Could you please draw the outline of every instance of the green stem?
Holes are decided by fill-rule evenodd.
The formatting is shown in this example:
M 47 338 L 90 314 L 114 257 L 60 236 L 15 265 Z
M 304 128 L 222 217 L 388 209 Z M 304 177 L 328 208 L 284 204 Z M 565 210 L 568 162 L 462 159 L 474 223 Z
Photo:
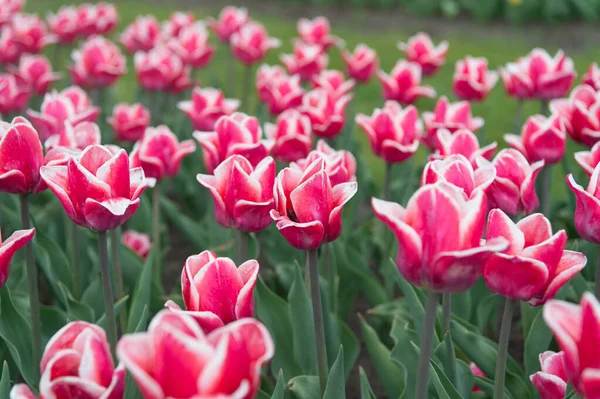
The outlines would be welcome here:
M 249 234 L 240 230 L 236 230 L 236 234 L 238 262 L 238 266 L 247 260 L 247 252 L 248 246 Z
M 442 324 L 443 329 L 442 330 L 444 334 L 450 331 L 451 311 L 452 313 L 451 304 L 452 294 L 450 293 L 446 293 L 442 295 L 443 315 L 443 326 Z
M 548 106 L 548 101 L 546 100 L 540 100 L 540 113 L 545 116 L 549 115 L 548 114 L 549 109 Z
M 430 360 L 432 348 L 437 306 L 439 301 L 440 294 L 430 291 L 427 297 L 425 312 L 425 318 L 421 333 L 420 350 L 418 364 L 415 395 L 415 399 L 427 399 L 430 365 Z
M 157 180 L 152 193 L 152 247 L 156 248 L 154 262 L 153 278 L 156 283 L 161 285 L 161 261 L 160 232 L 160 198 L 161 194 L 160 189 L 160 181 Z
M 517 107 L 515 112 L 515 116 L 513 129 L 513 133 L 515 134 L 519 134 L 522 126 L 523 124 L 524 101 L 522 99 L 518 99 L 517 103 Z
M 226 80 L 227 96 L 234 96 L 233 92 L 235 87 L 235 65 L 236 61 L 233 53 L 230 48 L 227 48 L 228 55 L 227 64 L 227 73 Z M 241 106 L 245 106 L 243 102 Z
M 392 170 L 393 164 L 391 163 L 386 163 L 385 174 L 384 188 L 383 199 L 385 200 L 389 200 L 390 198 L 391 183 L 392 177 Z
M 109 342 L 114 359 L 117 340 L 117 329 L 114 311 L 112 287 L 109 265 L 108 252 L 107 231 L 98 231 L 98 237 L 99 255 L 101 270 L 102 283 L 104 300 L 108 342 Z
M 25 247 L 26 264 L 31 318 L 32 336 L 33 361 L 37 366 L 41 358 L 41 332 L 40 311 L 39 292 L 33 248 L 33 244 L 30 240 Z M 26 230 L 31 228 L 29 216 L 29 196 L 26 194 L 20 196 L 22 229 Z M 35 367 L 37 376 L 39 369 Z
M 503 314 L 499 339 L 498 348 L 496 367 L 495 378 L 494 399 L 503 399 L 504 397 L 506 363 L 513 313 L 516 302 L 517 301 L 506 298 Z
M 329 299 L 331 308 L 335 313 L 337 309 L 337 302 L 336 287 L 337 267 L 336 263 L 332 258 L 331 253 L 331 249 L 332 243 L 325 243 L 324 246 L 324 257 L 325 267 L 328 281 L 329 295 Z
M 73 294 L 75 298 L 80 299 L 81 293 L 81 279 L 79 263 L 78 254 L 78 228 L 76 224 L 69 219 L 67 226 L 69 230 L 70 235 L 71 247 L 71 263 L 73 274 Z
M 246 112 L 250 112 L 249 102 L 249 98 L 251 83 L 253 81 L 252 76 L 252 65 L 244 65 L 244 78 L 241 101 L 242 101 L 242 107 Z
M 323 314 L 320 289 L 319 281 L 318 260 L 318 249 L 308 251 L 311 294 L 314 324 L 316 340 L 318 364 L 318 370 L 321 396 L 323 396 L 327 384 L 328 370 L 328 365 Z
M 550 217 L 550 205 L 551 183 L 551 177 L 552 173 L 551 166 L 549 165 L 542 168 L 541 173 L 541 181 L 540 210 L 546 217 Z
M 115 285 L 115 289 L 116 299 L 119 300 L 125 296 L 122 272 L 119 256 L 119 245 L 120 245 L 117 228 L 110 231 L 111 237 L 111 251 L 112 257 L 113 277 Z M 126 333 L 127 323 L 126 307 L 122 307 L 119 313 L 119 324 L 122 334 Z

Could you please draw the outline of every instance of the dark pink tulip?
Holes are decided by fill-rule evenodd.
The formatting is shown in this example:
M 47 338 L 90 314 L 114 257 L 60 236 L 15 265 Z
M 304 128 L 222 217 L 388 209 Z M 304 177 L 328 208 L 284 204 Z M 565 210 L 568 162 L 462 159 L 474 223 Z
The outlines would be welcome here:
M 473 166 L 476 166 L 476 158 L 480 156 L 487 160 L 491 159 L 497 147 L 497 143 L 494 142 L 484 147 L 480 147 L 476 135 L 467 129 L 460 129 L 453 133 L 445 129 L 439 129 L 437 136 L 438 148 L 436 152 L 430 156 L 430 159 L 443 159 L 451 155 L 459 154 L 464 156 L 470 161 Z
M 78 225 L 98 231 L 112 230 L 123 224 L 137 209 L 140 202 L 139 197 L 150 182 L 145 177 L 141 167 L 130 168 L 129 161 L 125 150 L 121 150 L 114 154 L 106 147 L 95 145 L 86 148 L 78 157 L 68 159 L 67 164 L 63 166 L 42 166 L 41 171 L 42 177 L 50 189 L 58 198 L 62 204 L 68 216 Z
M 240 104 L 240 101 L 236 99 L 226 99 L 223 94 L 219 89 L 211 88 L 195 88 L 190 101 L 183 101 L 178 103 L 178 108 L 186 114 L 192 123 L 194 129 L 206 132 L 213 131 L 217 120 L 222 116 L 226 115 L 230 115 L 236 111 Z
M 18 75 L 29 86 L 30 91 L 38 95 L 42 95 L 48 92 L 52 83 L 61 79 L 62 74 L 52 71 L 52 66 L 47 58 L 41 55 L 35 55 L 25 54 L 20 58 L 18 67 L 11 72 Z
M 211 174 L 215 171 L 216 167 L 232 155 L 237 154 L 241 155 L 248 159 L 253 167 L 256 167 L 263 159 L 267 157 L 274 144 L 271 140 L 262 140 L 262 130 L 259 122 L 257 118 L 238 112 L 219 118 L 214 127 L 215 132 L 195 132 L 194 136 L 203 148 L 204 162 L 207 173 Z
M 129 53 L 135 53 L 139 51 L 150 51 L 157 45 L 160 39 L 160 26 L 155 17 L 150 15 L 144 16 L 139 15 L 130 25 L 129 24 L 119 38 L 121 42 Z
M 483 268 L 483 276 L 487 286 L 491 291 L 514 300 L 528 301 L 532 306 L 538 306 L 543 304 L 554 297 L 560 288 L 584 268 L 587 261 L 586 257 L 581 253 L 564 249 L 567 241 L 567 235 L 563 229 L 553 235 L 549 220 L 539 213 L 533 214 L 521 220 L 516 224 L 503 212 L 499 209 L 492 209 L 489 214 L 486 232 L 486 240 L 492 240 L 502 237 L 510 243 L 507 249 L 490 257 Z
M 177 38 L 182 30 L 192 25 L 196 22 L 194 14 L 191 12 L 176 11 L 170 15 L 168 20 L 163 23 L 161 29 L 161 35 L 164 40 L 167 40 L 173 38 Z
M 182 83 L 188 84 L 186 82 L 180 82 L 177 80 L 181 79 L 189 81 L 189 76 L 185 76 L 186 70 L 185 66 L 181 58 L 166 46 L 158 46 L 147 52 L 139 51 L 134 54 L 134 65 L 137 78 L 140 85 L 147 90 L 154 91 L 168 91 Z
M 300 41 L 296 41 L 294 45 L 294 49 L 292 54 L 284 54 L 280 55 L 280 59 L 290 75 L 298 74 L 303 81 L 310 81 L 314 75 L 318 74 L 327 67 L 329 59 L 323 48 L 317 45 L 312 45 L 306 44 Z
M 554 114 L 548 117 L 541 115 L 534 115 L 528 118 L 523 127 L 520 136 L 509 134 L 504 135 L 504 139 L 510 146 L 523 154 L 529 162 L 534 162 L 542 160 L 548 165 L 557 163 L 563 158 L 566 147 L 566 134 L 563 119 L 558 114 Z
M 171 83 L 166 89 L 168 93 L 174 95 L 178 95 L 193 87 L 196 83 L 192 80 L 191 71 L 191 67 L 185 64 L 178 72 Z
M 287 110 L 298 108 L 302 103 L 304 92 L 300 83 L 300 79 L 299 75 L 288 76 L 283 70 L 282 74 L 268 79 L 261 78 L 262 82 L 257 80 L 257 89 L 262 101 L 266 104 L 271 114 L 278 115 Z
M 573 90 L 568 98 L 562 99 L 557 99 L 550 102 L 550 108 L 551 112 L 559 115 L 564 121 L 566 130 L 572 139 L 587 146 L 591 146 L 600 140 L 600 93 L 596 92 L 592 87 L 585 85 L 580 85 Z
M 422 173 L 421 185 L 432 184 L 442 181 L 450 184 L 460 189 L 467 199 L 472 198 L 480 191 L 486 192 L 488 188 L 493 182 L 496 174 L 493 166 L 488 162 L 475 170 L 467 158 L 462 155 L 452 155 L 442 160 L 434 160 L 427 163 Z
M 42 19 L 37 14 L 29 14 L 17 13 L 12 18 L 10 28 L 10 38 L 18 50 L 19 54 L 27 53 L 34 54 L 41 52 L 44 47 L 56 41 L 56 38 L 48 34 L 46 27 Z
M 346 107 L 352 99 L 353 95 L 349 94 L 336 98 L 324 89 L 318 88 L 312 90 L 304 95 L 302 104 L 298 109 L 310 118 L 312 130 L 315 135 L 325 138 L 331 138 L 340 134 L 345 124 L 345 113 Z
M 202 68 L 207 66 L 210 62 L 214 53 L 215 49 L 208 41 L 208 33 L 203 22 L 197 22 L 196 23 L 183 28 L 177 37 L 173 38 L 168 42 L 168 46 L 176 53 L 178 54 L 185 64 L 193 68 Z
M 249 20 L 247 9 L 232 6 L 228 6 L 222 9 L 217 20 L 213 19 L 209 19 L 208 25 L 216 34 L 219 39 L 224 43 L 229 43 L 232 35 L 240 30 Z
M 264 26 L 256 21 L 251 21 L 242 26 L 239 30 L 230 37 L 231 50 L 234 56 L 243 64 L 250 65 L 260 62 L 265 57 L 269 50 L 279 47 L 282 44 L 280 40 L 269 36 Z
M 295 109 L 290 109 L 280 114 L 275 125 L 268 122 L 265 125 L 265 131 L 267 138 L 271 140 L 275 143 L 271 153 L 277 159 L 286 162 L 294 162 L 306 157 L 311 150 L 312 142 L 312 133 L 310 119 Z
M 329 20 L 325 17 L 321 16 L 313 19 L 302 18 L 298 20 L 297 29 L 300 38 L 305 44 L 317 45 L 326 50 L 330 47 L 339 45 L 343 43 L 341 39 L 330 34 L 331 30 Z
M 96 10 L 95 5 L 88 3 L 82 3 L 77 9 L 77 35 L 82 38 L 86 38 L 91 35 L 95 33 L 96 28 L 95 24 L 96 14 Z
M 19 113 L 26 107 L 30 97 L 30 90 L 28 82 L 19 75 L 13 75 L 6 73 L 0 73 L 0 114 L 7 114 L 19 112 Z
M 568 379 L 565 368 L 565 352 L 557 352 L 547 351 L 539 355 L 541 370 L 530 376 L 530 380 L 537 390 L 540 395 L 541 399 L 564 399 L 566 392 Z
M 434 74 L 444 63 L 449 47 L 448 42 L 444 40 L 437 46 L 434 45 L 429 35 L 426 33 L 421 32 L 409 38 L 408 43 L 398 42 L 398 48 L 405 53 L 408 61 L 419 63 L 425 76 Z
M 254 319 L 248 318 L 242 319 L 208 333 L 204 332 L 192 317 L 183 313 L 164 310 L 155 316 L 146 332 L 126 335 L 122 337 L 117 347 L 117 355 L 135 381 L 145 399 L 185 398 L 228 398 L 251 399 L 255 397 L 259 389 L 261 377 L 261 368 L 274 356 L 274 345 L 269 332 L 263 324 Z
M 597 63 L 593 62 L 590 66 L 587 71 L 582 78 L 582 82 L 596 90 L 600 90 L 600 69 Z
M 152 178 L 160 180 L 166 177 L 175 177 L 179 171 L 182 159 L 195 151 L 196 146 L 193 140 L 185 140 L 179 143 L 174 133 L 165 125 L 161 125 L 157 127 L 148 127 L 145 132 L 142 138 L 134 147 L 130 156 L 131 168 L 140 167 L 143 169 L 146 177 Z
M 78 16 L 77 8 L 73 6 L 61 6 L 56 13 L 48 13 L 46 20 L 48 24 L 50 33 L 57 38 L 58 43 L 69 45 L 75 41 L 79 33 Z
M 574 216 L 575 226 L 577 231 L 582 238 L 595 244 L 600 244 L 600 231 L 597 227 L 596 221 L 600 212 L 600 191 L 598 183 L 600 178 L 600 166 L 596 165 L 591 176 L 587 189 L 576 183 L 572 174 L 568 175 L 566 180 L 570 188 L 576 196 L 576 207 Z
M 262 64 L 257 70 L 256 79 L 256 84 L 257 96 L 262 102 L 266 102 L 268 99 L 268 93 L 270 82 L 275 80 L 283 76 L 288 77 L 286 73 L 282 67 L 278 65 L 271 66 L 266 64 Z
M 8 26 L 1 27 L 0 40 L 0 63 L 5 64 L 17 64 L 20 58 L 23 53 L 17 44 L 13 39 L 12 29 Z
M 124 103 L 118 103 L 113 109 L 112 116 L 108 119 L 108 123 L 112 128 L 118 141 L 134 142 L 142 138 L 146 128 L 150 125 L 150 113 L 146 107 L 139 103 L 129 105 Z
M 460 99 L 470 101 L 480 101 L 484 99 L 495 85 L 498 79 L 498 72 L 488 70 L 488 62 L 486 58 L 480 57 L 479 58 L 468 56 L 465 58 L 457 61 L 453 78 L 453 87 L 455 95 Z
M 433 98 L 436 94 L 435 90 L 430 86 L 421 86 L 421 68 L 419 64 L 403 60 L 399 60 L 389 75 L 382 71 L 378 71 L 377 75 L 383 86 L 383 95 L 386 100 L 394 100 L 404 105 L 408 105 L 414 103 L 418 98 L 422 97 Z
M 314 88 L 320 88 L 324 89 L 335 98 L 339 98 L 351 92 L 355 85 L 355 81 L 351 79 L 347 80 L 342 72 L 337 70 L 323 70 L 317 75 L 313 75 L 312 82 Z
M 113 85 L 126 71 L 126 62 L 125 58 L 119 49 L 115 44 L 101 36 L 94 35 L 88 38 L 79 50 L 74 51 L 72 56 L 74 64 L 70 66 L 72 81 L 78 85 L 90 89 L 102 88 Z
M 27 230 L 17 230 L 7 239 L 3 241 L 0 234 L 0 287 L 4 286 L 4 285 L 8 279 L 10 270 L 10 264 L 14 254 L 33 238 L 35 233 L 35 229 L 31 229 Z
M 487 210 L 485 193 L 481 190 L 477 190 L 471 199 L 467 199 L 458 188 L 445 182 L 422 186 L 411 198 L 405 209 L 398 204 L 373 198 L 371 204 L 376 217 L 386 224 L 394 233 L 398 241 L 398 250 L 396 262 L 399 271 L 409 283 L 438 292 L 451 293 L 463 291 L 470 288 L 478 279 L 485 261 L 494 253 L 506 249 L 508 245 L 505 239 L 491 240 L 485 243 L 481 242 Z
M 574 157 L 577 162 L 582 168 L 589 177 L 593 174 L 594 170 L 600 161 L 600 142 L 598 142 L 588 151 L 582 151 L 574 153 Z
M 353 54 L 346 49 L 342 50 L 342 55 L 346 68 L 347 74 L 353 79 L 359 82 L 364 83 L 370 80 L 370 78 L 374 75 L 378 68 L 379 60 L 376 51 L 364 44 L 360 44 L 355 47 Z
M 325 169 L 332 185 L 333 186 L 343 183 L 356 181 L 356 173 L 357 163 L 355 158 L 350 151 L 342 150 L 336 151 L 331 147 L 322 139 L 317 142 L 316 149 L 310 152 L 306 158 L 290 163 L 290 168 L 299 170 L 304 172 L 317 160 L 322 159 L 325 163 Z
M 100 2 L 92 6 L 95 8 L 94 23 L 94 27 L 93 34 L 104 35 L 111 33 L 117 27 L 119 20 L 118 10 L 114 4 L 104 2 Z
M 255 260 L 249 260 L 237 267 L 231 259 L 217 257 L 212 251 L 205 251 L 201 253 L 187 258 L 181 277 L 182 295 L 186 310 L 186 314 L 192 316 L 198 323 L 206 334 L 216 329 L 239 319 L 253 317 L 254 311 L 254 303 L 253 292 L 259 272 L 259 263 Z M 181 308 L 171 300 L 165 305 L 173 311 L 181 312 Z
M 375 109 L 371 117 L 361 114 L 356 115 L 355 121 L 367 135 L 374 153 L 388 163 L 396 163 L 405 161 L 413 155 L 417 151 L 420 138 L 422 134 L 422 123 L 419 118 L 417 109 L 413 105 L 408 106 L 403 109 L 399 104 L 393 101 L 386 101 L 383 109 Z
M 128 230 L 123 232 L 121 236 L 121 240 L 122 244 L 129 248 L 139 256 L 144 259 L 146 259 L 151 249 L 151 243 L 149 235 L 132 230 Z
M 517 61 L 509 63 L 505 66 L 499 69 L 499 73 L 503 83 L 506 93 L 510 96 L 522 100 L 534 98 L 534 85 L 528 74 L 528 60 L 520 57 Z
M 45 141 L 44 145 L 47 151 L 57 147 L 61 147 L 73 150 L 83 150 L 91 145 L 98 145 L 101 141 L 101 135 L 99 127 L 95 122 L 82 122 L 73 127 L 69 122 L 65 122 L 64 130 L 60 134 L 51 136 Z

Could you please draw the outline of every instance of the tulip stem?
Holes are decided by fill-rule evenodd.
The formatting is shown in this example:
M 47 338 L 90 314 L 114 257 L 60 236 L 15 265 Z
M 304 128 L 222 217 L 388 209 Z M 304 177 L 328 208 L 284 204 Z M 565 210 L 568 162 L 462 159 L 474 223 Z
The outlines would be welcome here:
M 444 334 L 450 331 L 450 327 L 452 307 L 451 305 L 452 295 L 451 293 L 446 293 L 442 295 L 443 317 L 443 322 L 442 326 L 443 328 L 442 330 Z
M 547 116 L 548 114 L 548 101 L 544 100 L 540 100 L 540 112 L 543 116 Z
M 25 251 L 30 308 L 31 318 L 32 336 L 33 364 L 39 364 L 41 357 L 41 331 L 40 312 L 39 291 L 35 263 L 32 240 L 25 245 Z M 29 196 L 26 194 L 20 196 L 21 220 L 23 230 L 31 229 L 29 215 Z M 37 375 L 38 368 L 34 367 Z
M 105 231 L 98 231 L 98 237 L 99 255 L 101 270 L 102 283 L 105 309 L 105 316 L 107 331 L 107 335 L 113 357 L 115 359 L 115 351 L 117 340 L 117 329 L 114 311 L 112 287 L 109 265 L 108 253 L 107 232 Z
M 227 96 L 234 96 L 233 92 L 235 87 L 235 59 L 232 52 L 230 48 L 228 48 L 227 71 L 227 75 L 226 79 L 227 81 L 226 85 L 227 89 Z
M 238 265 L 246 261 L 247 260 L 248 244 L 249 234 L 240 230 L 236 230 L 236 241 L 238 260 Z
M 323 314 L 319 281 L 318 258 L 318 250 L 308 250 L 309 267 L 312 303 L 314 324 L 316 340 L 318 364 L 318 368 L 321 396 L 323 396 L 327 382 L 328 372 L 328 365 L 326 345 Z
M 391 163 L 386 163 L 385 173 L 384 188 L 383 199 L 386 200 L 390 200 L 391 181 L 392 179 L 392 170 L 393 164 Z
M 252 65 L 244 65 L 244 78 L 241 101 L 242 101 L 242 106 L 245 111 L 248 112 L 250 111 L 249 100 L 250 88 L 252 80 Z
M 437 310 L 440 294 L 432 291 L 429 291 L 427 298 L 425 312 L 425 317 L 421 333 L 420 348 L 415 393 L 415 399 L 427 399 L 430 365 L 430 359 L 432 350 L 433 338 Z
M 598 255 L 598 259 L 596 265 L 596 270 L 595 289 L 595 295 L 597 299 L 600 299 L 600 249 L 599 247 Z
M 156 250 L 156 255 L 154 259 L 154 264 L 153 277 L 156 283 L 161 287 L 161 261 L 160 232 L 160 181 L 157 180 L 152 193 L 152 245 Z
M 494 399 L 503 399 L 504 397 L 506 363 L 513 313 L 515 307 L 516 301 L 506 298 L 504 308 L 501 325 L 499 340 L 495 376 Z
M 111 239 L 111 249 L 113 273 L 113 277 L 115 285 L 115 289 L 116 299 L 118 300 L 122 299 L 125 295 L 123 283 L 123 279 L 121 266 L 119 256 L 119 241 L 117 228 L 110 231 Z M 119 324 L 122 334 L 126 333 L 127 319 L 126 308 L 122 307 L 119 313 Z
M 541 213 L 548 217 L 550 216 L 550 205 L 551 183 L 551 169 L 550 165 L 543 167 L 540 173 L 541 173 L 541 182 L 540 209 Z
M 78 254 L 78 229 L 76 224 L 70 220 L 68 222 L 68 227 L 70 235 L 71 245 L 71 264 L 73 272 L 73 294 L 75 298 L 80 299 L 81 293 L 81 279 L 79 263 Z
M 515 134 L 519 134 L 521 127 L 523 123 L 524 102 L 522 99 L 518 99 L 517 103 L 517 107 L 515 112 L 515 116 L 513 129 L 513 133 Z

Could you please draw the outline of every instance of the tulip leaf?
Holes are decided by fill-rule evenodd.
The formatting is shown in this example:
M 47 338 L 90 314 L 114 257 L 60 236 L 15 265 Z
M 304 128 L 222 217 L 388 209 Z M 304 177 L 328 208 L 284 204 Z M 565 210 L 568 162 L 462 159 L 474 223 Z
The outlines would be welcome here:
M 0 398 L 9 398 L 10 396 L 10 375 L 9 366 L 7 361 L 3 361 L 2 371 L 2 375 L 0 381 Z
M 450 381 L 454 384 L 456 384 L 456 358 L 455 351 L 450 332 L 449 330 L 445 335 L 443 341 L 435 348 L 434 353 L 437 358 L 441 360 L 444 372 Z M 452 354 L 449 357 L 448 354 Z
M 55 306 L 41 306 L 40 313 L 41 321 L 42 343 L 48 340 L 61 328 L 68 323 L 69 319 L 66 313 L 61 309 Z
M 469 366 L 463 361 L 457 358 L 456 362 L 457 376 L 455 385 L 457 389 L 463 397 L 467 398 L 471 395 L 473 388 L 474 379 L 473 374 Z
M 149 314 L 148 307 L 149 306 L 145 305 L 141 314 L 140 319 L 134 331 L 132 331 L 136 333 L 145 331 L 147 325 Z
M 361 395 L 360 398 L 363 399 L 376 399 L 376 397 L 371 387 L 367 376 L 363 368 L 359 366 L 360 386 Z
M 88 285 L 81 297 L 81 303 L 88 305 L 89 307 L 93 309 L 95 315 L 98 314 L 102 314 L 104 311 L 104 307 L 102 286 L 100 274 L 96 273 L 94 278 Z
M 548 349 L 552 340 L 552 333 L 546 324 L 543 318 L 543 312 L 539 311 L 531 324 L 531 327 L 526 337 L 525 342 L 524 365 L 526 375 L 531 375 L 540 370 L 539 355 Z
M 126 296 L 113 303 L 113 305 L 115 317 L 118 317 L 118 315 L 120 311 L 126 304 L 129 298 L 128 294 Z M 95 324 L 96 324 L 101 327 L 101 328 L 106 329 L 106 313 L 103 313 L 101 317 L 97 320 Z
M 337 357 L 330 370 L 326 388 L 322 399 L 341 399 L 346 397 L 345 392 L 345 383 L 344 360 L 344 354 L 343 345 L 340 345 L 339 350 Z
M 415 394 L 415 382 L 417 377 L 416 374 L 418 362 L 418 357 L 415 352 L 411 350 L 407 350 L 410 346 L 412 342 L 416 340 L 416 331 L 412 330 L 407 320 L 404 320 L 396 317 L 392 324 L 392 328 L 390 335 L 394 342 L 394 346 L 391 355 L 392 360 L 403 367 L 406 372 L 406 377 L 405 398 L 413 398 Z
M 443 370 L 432 360 L 430 363 L 433 369 L 431 375 L 431 379 L 440 399 L 463 399 L 463 397 L 445 374 Z
M 72 295 L 68 290 L 66 286 L 59 281 L 58 286 L 62 294 L 63 300 L 66 304 L 67 314 L 70 320 L 79 320 L 86 321 L 92 323 L 94 322 L 95 318 L 94 310 L 88 305 L 78 301 L 74 299 Z
M 141 275 L 139 276 L 137 284 L 133 293 L 127 325 L 127 332 L 133 332 L 140 321 L 145 308 L 150 306 L 152 279 L 153 262 L 156 250 L 151 250 L 151 251 L 143 265 Z
M 143 398 L 141 393 L 138 388 L 136 383 L 129 372 L 126 373 L 125 389 L 123 399 L 141 399 Z
M 279 370 L 275 387 L 272 396 L 271 394 L 271 399 L 284 399 L 285 395 L 285 381 L 283 375 L 283 371 Z
M 494 384 L 493 380 L 475 375 L 474 377 L 475 381 L 475 386 L 479 387 L 482 391 L 488 395 L 489 398 L 494 397 Z M 505 387 L 504 393 L 505 399 L 515 399 Z
M 312 399 L 319 398 L 320 394 L 319 377 L 315 376 L 308 376 L 303 375 L 292 378 L 289 382 L 289 391 L 295 399 Z

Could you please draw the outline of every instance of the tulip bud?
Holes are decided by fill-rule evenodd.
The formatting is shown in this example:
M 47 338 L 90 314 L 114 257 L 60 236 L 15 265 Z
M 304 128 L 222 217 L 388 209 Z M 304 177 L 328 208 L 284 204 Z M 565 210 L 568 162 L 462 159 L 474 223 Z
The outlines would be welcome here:
M 432 184 L 442 181 L 452 185 L 460 189 L 466 198 L 473 198 L 479 190 L 485 192 L 493 182 L 496 174 L 492 163 L 485 163 L 480 167 L 475 170 L 469 160 L 461 155 L 451 155 L 442 160 L 434 160 L 427 163 L 423 171 L 421 185 Z
M 423 75 L 428 76 L 433 74 L 444 64 L 448 49 L 449 46 L 447 41 L 443 41 L 437 46 L 434 45 L 429 35 L 426 33 L 421 32 L 409 38 L 408 43 L 398 42 L 398 48 L 405 53 L 408 61 L 415 62 L 421 65 Z
M 335 98 L 339 98 L 351 92 L 355 85 L 355 83 L 352 79 L 346 80 L 344 75 L 341 71 L 333 70 L 323 70 L 317 75 L 313 75 L 312 79 L 313 87 L 316 88 L 322 88 Z
M 471 163 L 475 167 L 477 158 L 482 157 L 487 160 L 491 159 L 497 147 L 497 143 L 494 142 L 484 147 L 480 147 L 478 140 L 474 133 L 467 129 L 461 129 L 453 133 L 441 127 L 437 133 L 438 150 L 430 156 L 430 160 L 435 159 L 443 159 L 452 155 L 464 155 Z
M 144 89 L 151 91 L 169 91 L 174 89 L 178 91 L 190 85 L 189 70 L 184 64 L 180 57 L 171 50 L 165 46 L 158 46 L 147 52 L 139 51 L 134 54 L 134 63 L 137 80 Z
M 139 256 L 143 259 L 146 259 L 151 249 L 151 243 L 149 235 L 132 230 L 129 230 L 122 233 L 121 238 L 122 244 L 129 248 Z
M 65 127 L 61 134 L 49 137 L 44 144 L 47 151 L 51 151 L 54 148 L 61 147 L 73 150 L 83 150 L 91 145 L 98 145 L 101 141 L 101 134 L 98 125 L 92 122 L 82 122 L 75 126 L 72 126 L 69 122 L 65 122 Z
M 6 73 L 0 73 L 0 114 L 20 113 L 27 105 L 30 97 L 30 91 L 29 82 L 19 75 L 13 75 Z
M 558 99 L 550 102 L 550 109 L 552 113 L 560 116 L 564 122 L 566 131 L 570 135 L 572 139 L 587 146 L 591 146 L 598 142 L 600 137 L 600 122 L 597 111 L 600 106 L 600 94 L 588 85 L 582 85 L 575 88 L 571 93 L 568 99 Z
M 221 10 L 218 20 L 213 19 L 209 19 L 209 26 L 217 35 L 220 40 L 225 43 L 229 43 L 232 35 L 240 30 L 249 20 L 248 13 L 246 8 L 240 8 L 232 6 L 227 6 Z
M 298 74 L 303 81 L 310 81 L 314 75 L 319 74 L 322 70 L 326 68 L 329 60 L 327 55 L 321 46 L 306 44 L 300 41 L 295 41 L 293 54 L 283 54 L 279 57 L 290 75 Z
M 10 39 L 16 48 L 19 55 L 25 53 L 36 54 L 42 51 L 44 47 L 55 42 L 55 38 L 47 32 L 45 24 L 37 14 L 16 13 L 12 18 L 11 24 L 9 28 L 9 32 Z
M 304 95 L 302 105 L 299 109 L 302 113 L 310 118 L 312 131 L 317 136 L 325 138 L 331 138 L 340 134 L 345 124 L 345 113 L 346 107 L 352 99 L 352 94 L 348 94 L 338 98 L 335 97 L 322 88 L 318 88 L 311 91 Z
M 150 113 L 146 107 L 139 103 L 130 105 L 123 103 L 118 103 L 113 109 L 112 116 L 108 119 L 108 123 L 112 128 L 118 141 L 135 142 L 143 137 L 144 132 L 150 123 Z
M 377 75 L 383 86 L 384 98 L 387 100 L 394 100 L 403 105 L 408 105 L 414 103 L 418 98 L 423 97 L 433 98 L 436 94 L 435 90 L 430 86 L 421 86 L 421 68 L 419 64 L 403 60 L 399 60 L 389 75 L 380 70 Z
M 476 58 L 469 56 L 461 60 L 457 61 L 453 78 L 453 87 L 455 95 L 460 99 L 470 101 L 480 101 L 484 99 L 495 85 L 498 79 L 498 73 L 494 71 L 488 71 L 488 60 L 482 57 Z
M 266 123 L 265 128 L 266 136 L 275 143 L 271 154 L 277 159 L 287 162 L 293 162 L 307 157 L 311 149 L 312 143 L 312 133 L 310 119 L 296 110 L 290 109 L 281 114 L 277 119 L 276 124 Z
M 113 43 L 101 36 L 92 36 L 86 40 L 79 50 L 74 51 L 72 56 L 74 63 L 70 68 L 73 82 L 78 85 L 90 89 L 102 88 L 113 85 L 126 71 L 126 61 L 124 57 L 117 46 Z
M 182 61 L 193 68 L 202 68 L 207 66 L 211 60 L 215 50 L 209 43 L 208 38 L 208 33 L 203 22 L 196 23 L 182 28 L 179 34 L 168 42 L 168 46 L 181 57 Z
M 120 40 L 129 53 L 133 54 L 139 51 L 149 51 L 157 45 L 160 39 L 160 27 L 158 22 L 155 17 L 150 15 L 146 16 L 139 15 L 130 25 L 129 24 L 121 35 Z
M 564 399 L 566 392 L 568 379 L 566 373 L 564 360 L 565 352 L 557 352 L 547 351 L 539 355 L 541 370 L 530 376 L 530 380 L 537 390 L 540 395 L 541 399 Z
M 332 148 L 323 140 L 319 140 L 316 145 L 316 149 L 310 152 L 306 158 L 290 163 L 290 168 L 299 170 L 304 172 L 317 160 L 323 160 L 325 163 L 325 169 L 332 186 L 343 183 L 356 181 L 356 160 L 350 151 L 342 150 L 337 151 Z
M 48 91 L 53 82 L 59 80 L 63 76 L 59 73 L 52 72 L 52 66 L 47 58 L 41 55 L 34 55 L 24 54 L 20 59 L 18 68 L 13 70 L 13 74 L 19 75 L 28 86 L 31 91 L 38 95 L 43 95 Z
M 566 134 L 563 120 L 558 114 L 554 114 L 547 118 L 542 115 L 535 115 L 528 118 L 524 125 L 520 136 L 509 134 L 504 135 L 505 140 L 510 146 L 523 154 L 529 162 L 534 162 L 542 160 L 548 165 L 558 163 L 564 155 L 566 147 Z
M 370 80 L 370 79 L 377 70 L 379 61 L 376 52 L 371 48 L 363 44 L 358 44 L 353 53 L 348 52 L 346 49 L 342 50 L 343 59 L 346 66 L 346 71 L 349 76 L 358 82 L 365 83 Z
M 281 45 L 281 40 L 268 36 L 267 32 L 263 25 L 257 22 L 252 21 L 247 23 L 241 27 L 239 31 L 233 34 L 230 39 L 231 49 L 234 56 L 243 64 L 250 65 L 260 62 L 266 55 L 268 51 Z
M 195 88 L 192 93 L 191 101 L 183 101 L 178 103 L 178 108 L 185 113 L 190 120 L 194 128 L 200 131 L 207 132 L 214 131 L 216 121 L 222 116 L 228 116 L 235 112 L 240 105 L 240 101 L 236 99 L 226 99 L 221 90 L 213 88 Z
M 299 19 L 297 25 L 297 30 L 300 38 L 305 44 L 317 45 L 326 50 L 330 47 L 343 44 L 343 41 L 339 38 L 330 34 L 330 30 L 331 30 L 329 21 L 326 17 L 320 16 L 311 20 L 304 18 Z
M 173 38 L 177 38 L 184 29 L 194 24 L 195 22 L 195 15 L 191 12 L 175 11 L 170 15 L 168 20 L 164 22 L 161 28 L 161 35 L 164 40 L 167 40 Z
M 600 212 L 600 207 L 598 200 L 600 193 L 598 189 L 598 185 L 600 177 L 600 166 L 597 165 L 591 175 L 587 189 L 585 189 L 575 182 L 573 175 L 569 174 L 566 179 L 570 188 L 576 196 L 576 205 L 574 217 L 575 227 L 579 235 L 584 239 L 597 245 L 600 244 L 600 232 L 597 227 L 596 221 Z

